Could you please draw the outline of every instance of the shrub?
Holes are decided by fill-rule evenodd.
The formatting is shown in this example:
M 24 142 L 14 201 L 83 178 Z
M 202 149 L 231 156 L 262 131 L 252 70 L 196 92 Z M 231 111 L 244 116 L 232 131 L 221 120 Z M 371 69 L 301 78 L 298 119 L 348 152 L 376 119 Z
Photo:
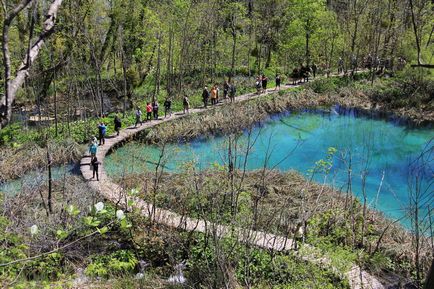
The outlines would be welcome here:
M 93 277 L 102 277 L 106 278 L 123 274 L 133 272 L 138 262 L 137 258 L 135 256 L 131 251 L 127 250 L 120 250 L 107 255 L 98 255 L 91 258 L 91 262 L 85 270 L 86 275 Z

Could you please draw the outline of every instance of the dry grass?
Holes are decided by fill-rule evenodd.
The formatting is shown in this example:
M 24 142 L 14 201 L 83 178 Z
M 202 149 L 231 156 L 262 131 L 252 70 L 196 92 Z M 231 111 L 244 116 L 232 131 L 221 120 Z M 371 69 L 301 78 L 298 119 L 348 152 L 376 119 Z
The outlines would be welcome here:
M 8 148 L 2 147 L 0 151 L 0 181 L 4 181 L 21 177 L 32 170 L 47 168 L 47 147 L 44 148 L 34 143 L 30 143 L 18 148 Z M 48 145 L 52 160 L 52 166 L 60 165 L 79 161 L 84 153 L 84 147 L 68 139 L 61 142 L 50 142 Z

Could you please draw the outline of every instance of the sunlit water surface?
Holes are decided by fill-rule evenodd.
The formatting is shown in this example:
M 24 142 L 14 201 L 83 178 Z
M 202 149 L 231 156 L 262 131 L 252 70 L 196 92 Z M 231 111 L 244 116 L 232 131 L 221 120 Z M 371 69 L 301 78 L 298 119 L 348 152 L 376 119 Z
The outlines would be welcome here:
M 359 117 L 354 110 L 345 110 L 335 108 L 328 112 L 316 111 L 278 115 L 256 126 L 249 139 L 247 131 L 238 139 L 238 154 L 236 166 L 242 169 L 247 145 L 254 143 L 247 159 L 247 169 L 274 168 L 282 171 L 295 170 L 307 176 L 311 175 L 312 171 L 319 168 L 316 164 L 319 160 L 327 160 L 328 148 L 336 148 L 337 150 L 332 159 L 332 166 L 327 175 L 322 171 L 315 174 L 314 179 L 320 182 L 324 181 L 345 193 L 348 187 L 348 170 L 351 162 L 351 182 L 353 194 L 362 197 L 363 177 L 365 175 L 365 189 L 370 207 L 380 210 L 390 217 L 397 218 L 404 216 L 409 198 L 409 185 L 415 185 L 413 176 L 417 175 L 421 180 L 421 189 L 429 190 L 425 193 L 424 202 L 432 203 L 434 192 L 429 186 L 433 181 L 434 162 L 433 160 L 434 128 L 411 128 L 394 121 L 368 117 Z M 185 143 L 171 144 L 166 147 L 163 160 L 165 170 L 174 172 L 182 170 L 186 166 L 193 165 L 198 169 L 227 164 L 227 138 L 223 137 L 204 138 Z M 133 172 L 142 172 L 145 168 L 154 169 L 161 152 L 161 148 L 138 143 L 129 143 L 108 156 L 105 161 L 105 168 L 110 176 L 119 176 Z

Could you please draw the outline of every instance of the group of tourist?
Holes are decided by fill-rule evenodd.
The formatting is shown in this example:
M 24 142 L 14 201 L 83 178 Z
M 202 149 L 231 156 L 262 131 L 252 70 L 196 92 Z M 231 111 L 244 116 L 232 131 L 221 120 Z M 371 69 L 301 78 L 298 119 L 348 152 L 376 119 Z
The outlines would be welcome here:
M 304 82 L 308 82 L 309 80 L 309 76 L 312 75 L 315 79 L 317 72 L 317 66 L 314 62 L 311 66 L 302 65 L 299 67 L 294 68 L 291 74 L 292 84 L 295 85 L 298 83 Z
M 259 94 L 265 92 L 266 92 L 267 87 L 268 83 L 268 78 L 264 75 L 266 74 L 261 74 L 263 75 L 259 75 L 256 79 L 255 85 L 257 93 Z
M 257 93 L 258 95 L 267 91 L 268 81 L 268 79 L 265 74 L 261 74 L 263 75 L 259 75 L 256 79 L 255 85 Z M 281 86 L 281 80 L 282 82 L 281 76 L 277 73 L 276 72 L 275 81 L 275 89 L 273 90 L 280 90 Z
M 93 172 L 93 176 L 92 179 L 96 178 L 95 177 L 95 175 L 98 182 L 99 180 L 99 176 L 98 171 L 100 163 L 97 158 L 96 156 L 98 148 L 98 142 L 96 138 L 97 137 L 92 137 L 91 142 L 89 148 L 89 152 L 91 156 L 90 168 Z M 98 127 L 100 135 L 100 141 L 99 145 L 101 145 L 104 143 L 101 143 L 101 139 L 103 139 L 105 144 L 105 130 L 103 136 L 101 136 L 101 131 L 100 126 L 105 126 L 104 123 L 100 123 Z
M 99 181 L 99 177 L 98 170 L 100 164 L 101 164 L 98 160 L 96 154 L 97 154 L 98 146 L 101 146 L 105 144 L 105 140 L 107 131 L 107 126 L 104 122 L 100 122 L 98 125 L 98 140 L 94 135 L 91 139 L 89 147 L 89 152 L 91 156 L 90 168 L 93 172 L 93 179 L 96 176 L 97 181 Z M 117 114 L 114 119 L 114 128 L 117 134 L 118 135 L 119 135 L 122 124 L 121 120 Z
M 209 107 L 208 106 L 209 99 L 211 99 L 211 104 L 212 106 L 216 105 L 222 100 L 226 101 L 229 97 L 231 104 L 235 101 L 236 90 L 236 86 L 228 81 L 225 80 L 223 84 L 223 97 L 221 100 L 220 95 L 220 90 L 218 84 L 213 85 L 210 90 L 209 90 L 207 86 L 205 86 L 202 92 L 202 100 L 205 108 Z
M 157 120 L 159 119 L 159 104 L 157 100 L 156 100 L 151 103 L 152 102 L 147 102 L 146 107 L 146 121 L 151 121 L 152 119 Z M 171 108 L 172 104 L 172 102 L 170 98 L 166 98 L 166 99 L 163 105 L 164 107 L 164 113 L 166 118 L 168 114 L 170 117 L 172 114 Z M 135 114 L 135 124 L 134 128 L 136 128 L 138 124 L 142 125 L 142 113 L 141 108 L 137 106 Z

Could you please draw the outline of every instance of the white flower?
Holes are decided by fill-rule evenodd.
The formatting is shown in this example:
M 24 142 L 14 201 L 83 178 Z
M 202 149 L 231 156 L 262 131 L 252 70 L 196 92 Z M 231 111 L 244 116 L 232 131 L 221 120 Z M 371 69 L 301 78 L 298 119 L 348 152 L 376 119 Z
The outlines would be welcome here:
M 144 278 L 144 274 L 142 273 L 138 273 L 136 274 L 134 279 L 135 279 L 139 280 Z
M 38 226 L 36 225 L 32 225 L 30 228 L 30 232 L 32 236 L 36 235 L 38 232 Z
M 67 209 L 67 212 L 71 214 L 72 214 L 72 213 L 74 210 L 74 206 L 73 205 L 69 205 Z
M 116 212 L 116 216 L 118 220 L 121 220 L 125 218 L 125 214 L 124 214 L 123 210 L 117 210 Z
M 94 206 L 96 210 L 96 212 L 99 212 L 103 210 L 104 208 L 104 203 L 102 202 L 98 202 L 98 203 L 94 205 Z

